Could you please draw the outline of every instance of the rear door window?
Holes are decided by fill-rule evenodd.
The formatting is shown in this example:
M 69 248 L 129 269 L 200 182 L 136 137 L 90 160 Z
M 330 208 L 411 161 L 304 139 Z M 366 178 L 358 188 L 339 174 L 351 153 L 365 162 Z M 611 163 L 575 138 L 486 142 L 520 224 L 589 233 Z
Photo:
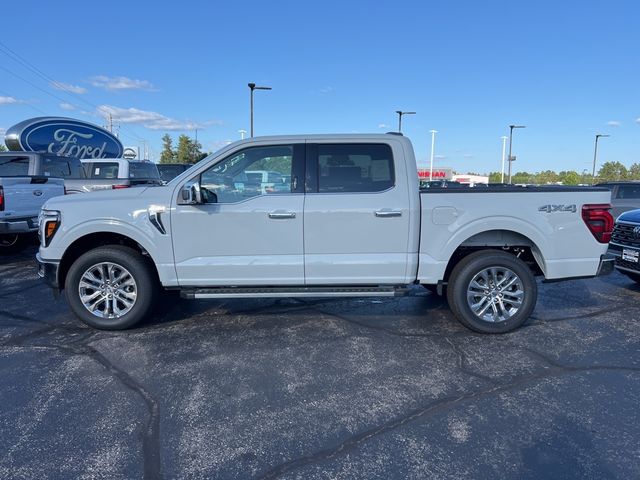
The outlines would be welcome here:
M 156 165 L 150 162 L 130 162 L 129 167 L 129 179 L 160 179 L 159 174 Z
M 354 193 L 377 192 L 383 191 L 393 187 L 395 182 L 393 158 L 390 146 L 386 144 L 317 144 L 318 170 L 318 193 Z
M 79 159 L 70 157 L 69 158 L 61 157 L 51 157 L 43 156 L 41 164 L 43 175 L 54 177 L 60 177 L 72 179 L 77 179 L 86 177 L 81 161 Z
M 88 178 L 99 179 L 117 179 L 118 177 L 119 164 L 116 162 L 104 162 L 102 163 L 96 162 L 91 164 L 90 169 L 88 173 Z
M 25 156 L 0 156 L 0 177 L 5 176 L 5 177 L 16 176 L 27 176 L 29 173 L 29 157 Z
M 627 185 L 619 185 L 617 193 L 616 198 L 621 199 L 640 199 L 640 184 L 629 184 Z

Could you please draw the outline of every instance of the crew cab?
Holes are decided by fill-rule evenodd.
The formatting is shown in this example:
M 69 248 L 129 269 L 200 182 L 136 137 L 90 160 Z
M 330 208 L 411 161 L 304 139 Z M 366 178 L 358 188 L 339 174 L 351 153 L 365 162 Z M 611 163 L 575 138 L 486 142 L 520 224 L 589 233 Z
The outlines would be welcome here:
M 84 187 L 87 183 L 80 159 L 73 157 L 64 157 L 46 153 L 34 152 L 8 151 L 10 152 L 0 152 L 0 176 L 4 176 L 4 169 L 10 169 L 13 176 L 18 175 L 36 177 L 51 177 L 62 178 L 64 182 L 66 193 L 80 193 L 88 190 Z
M 589 187 L 420 188 L 412 142 L 399 134 L 321 135 L 264 137 L 236 142 L 211 155 L 164 186 L 103 192 L 85 196 L 80 200 L 71 197 L 51 199 L 43 208 L 40 227 L 39 274 L 55 288 L 64 291 L 70 307 L 83 322 L 100 329 L 127 329 L 151 314 L 156 295 L 164 289 L 178 289 L 185 298 L 214 298 L 392 296 L 411 294 L 419 284 L 446 295 L 451 310 L 464 325 L 479 332 L 496 333 L 511 331 L 526 322 L 537 301 L 536 275 L 548 281 L 597 276 L 612 271 L 614 261 L 605 255 L 613 226 L 609 190 Z M 248 171 L 277 172 L 289 181 L 288 191 L 247 188 Z

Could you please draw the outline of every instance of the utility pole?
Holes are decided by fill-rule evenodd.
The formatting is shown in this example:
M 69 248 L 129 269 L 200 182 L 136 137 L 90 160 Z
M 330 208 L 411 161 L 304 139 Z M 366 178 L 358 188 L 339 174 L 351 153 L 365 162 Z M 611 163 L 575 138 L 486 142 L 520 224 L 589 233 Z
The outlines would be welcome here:
M 400 133 L 403 131 L 401 130 L 402 124 L 402 116 L 405 115 L 413 115 L 417 113 L 415 112 L 407 112 L 399 110 L 395 112 L 398 114 L 398 132 Z
M 430 130 L 431 136 L 432 134 L 431 143 L 431 147 L 430 164 L 430 168 L 429 181 L 432 181 L 433 171 L 434 154 L 435 140 L 435 134 L 438 132 L 435 130 Z
M 606 134 L 596 134 L 595 137 L 594 157 L 593 159 L 592 180 L 592 184 L 596 183 L 595 182 L 596 164 L 597 160 L 598 142 L 599 138 L 602 137 L 610 137 L 610 135 Z
M 507 136 L 503 136 L 501 137 L 502 141 L 502 156 L 501 177 L 501 183 L 504 183 L 505 163 L 506 147 L 506 141 L 508 138 Z
M 513 130 L 519 128 L 526 128 L 526 126 L 520 125 L 509 125 L 510 130 L 509 139 L 509 145 L 508 168 L 508 183 L 511 184 L 512 182 L 512 171 L 511 173 L 512 165 L 512 161 L 514 161 L 514 157 L 512 155 L 512 142 Z
M 250 135 L 253 139 L 254 133 L 254 102 L 253 100 L 254 90 L 272 90 L 271 87 L 262 86 L 258 86 L 254 83 L 248 83 L 248 87 L 250 88 Z

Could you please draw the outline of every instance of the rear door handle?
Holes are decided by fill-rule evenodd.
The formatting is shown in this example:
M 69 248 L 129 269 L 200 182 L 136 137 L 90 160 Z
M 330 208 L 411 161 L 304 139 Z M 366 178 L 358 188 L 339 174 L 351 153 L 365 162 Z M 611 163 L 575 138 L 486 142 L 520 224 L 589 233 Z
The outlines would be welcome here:
M 378 217 L 386 218 L 391 217 L 398 217 L 402 216 L 402 212 L 397 210 L 377 210 L 379 211 L 375 211 L 375 216 Z
M 292 219 L 296 217 L 296 216 L 295 212 L 274 211 L 268 214 L 269 218 L 274 219 Z

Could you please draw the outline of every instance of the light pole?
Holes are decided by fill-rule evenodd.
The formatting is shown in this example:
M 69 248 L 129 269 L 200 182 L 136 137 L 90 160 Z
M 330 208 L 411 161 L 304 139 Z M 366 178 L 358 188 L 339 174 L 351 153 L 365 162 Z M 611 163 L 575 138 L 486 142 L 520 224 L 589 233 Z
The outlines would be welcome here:
M 241 139 L 241 140 L 245 138 L 245 133 L 246 135 L 247 131 L 243 129 L 239 129 L 241 130 L 238 130 L 239 135 L 240 133 Z
M 512 163 L 513 159 L 512 154 L 512 142 L 513 130 L 519 128 L 526 128 L 526 126 L 520 125 L 509 125 L 510 130 L 509 139 L 509 144 L 508 167 L 508 183 L 511 184 L 512 182 Z
M 405 115 L 416 114 L 416 112 L 401 111 L 399 110 L 395 112 L 398 114 L 398 118 L 399 124 L 398 122 L 399 127 L 398 128 L 398 132 L 401 133 L 402 120 L 402 116 Z
M 592 180 L 592 184 L 596 183 L 595 182 L 595 178 L 596 166 L 597 159 L 598 141 L 600 137 L 610 137 L 610 135 L 606 134 L 596 134 L 595 137 L 594 157 L 593 159 Z
M 429 181 L 432 181 L 433 170 L 434 154 L 435 138 L 435 134 L 438 132 L 435 130 L 430 130 L 431 135 L 432 135 L 431 141 L 431 145 L 430 166 L 430 170 Z
M 504 183 L 504 177 L 506 149 L 506 142 L 508 138 L 507 136 L 504 136 L 500 137 L 502 140 L 502 157 L 501 178 L 501 183 Z
M 262 86 L 258 86 L 254 83 L 248 83 L 248 87 L 250 88 L 250 136 L 253 137 L 254 135 L 254 124 L 253 119 L 254 115 L 253 100 L 254 90 L 271 90 L 271 87 Z

